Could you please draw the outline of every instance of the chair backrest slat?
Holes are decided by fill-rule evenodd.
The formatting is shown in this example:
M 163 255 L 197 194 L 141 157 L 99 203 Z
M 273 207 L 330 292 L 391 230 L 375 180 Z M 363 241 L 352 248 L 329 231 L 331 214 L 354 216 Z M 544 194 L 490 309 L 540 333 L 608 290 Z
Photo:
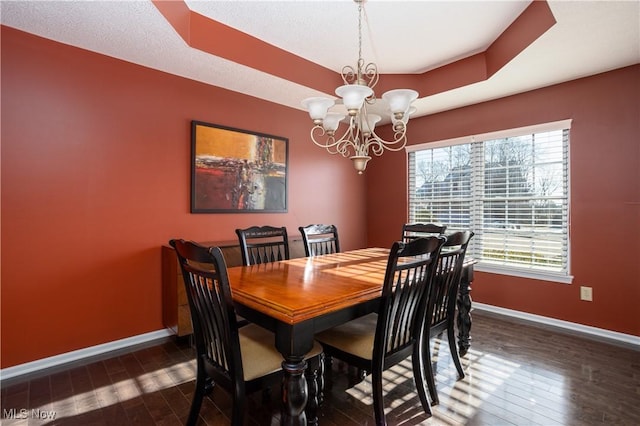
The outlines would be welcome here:
M 183 277 L 190 309 L 198 359 L 204 358 L 213 367 L 219 369 L 221 374 L 228 376 L 230 380 L 242 382 L 243 374 L 237 322 L 223 254 L 218 247 L 208 248 L 193 242 L 181 240 L 171 240 L 170 244 L 176 251 Z
M 251 265 L 267 263 L 283 260 L 287 260 L 290 258 L 287 232 L 286 227 L 259 226 L 255 226 L 244 229 L 236 229 L 242 256 L 243 264 L 247 266 Z
M 447 240 L 444 245 L 440 254 L 429 300 L 427 315 L 429 319 L 431 328 L 435 328 L 451 320 L 455 314 L 456 302 L 466 251 L 470 240 L 474 234 L 470 231 L 452 233 L 447 236 Z
M 340 252 L 339 238 L 337 228 L 335 225 L 318 224 L 314 224 L 303 227 L 299 227 L 299 230 L 302 235 L 306 256 L 313 256 L 337 253 Z
M 428 237 L 416 239 L 407 243 L 397 242 L 392 246 L 387 266 L 382 294 L 381 305 L 374 346 L 373 363 L 384 362 L 384 359 L 411 349 L 424 325 L 427 297 L 434 274 L 440 249 L 445 241 L 444 237 Z

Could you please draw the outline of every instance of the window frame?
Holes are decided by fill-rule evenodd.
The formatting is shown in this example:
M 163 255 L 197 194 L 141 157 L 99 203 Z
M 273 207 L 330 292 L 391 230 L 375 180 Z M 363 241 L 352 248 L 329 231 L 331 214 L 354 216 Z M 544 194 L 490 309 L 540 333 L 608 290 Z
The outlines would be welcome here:
M 566 177 L 564 177 L 566 184 L 566 208 L 566 228 L 561 229 L 566 237 L 566 248 L 564 252 L 566 263 L 566 269 L 561 271 L 548 271 L 535 269 L 531 266 L 527 267 L 519 267 L 512 265 L 498 265 L 479 260 L 474 268 L 478 271 L 569 284 L 573 279 L 571 272 L 570 215 L 571 208 L 570 177 L 570 143 L 571 119 L 557 121 L 472 135 L 461 137 L 407 146 L 405 148 L 407 155 L 407 204 L 408 220 L 411 221 L 412 209 L 412 191 L 417 190 L 411 187 L 412 182 L 415 182 L 415 171 L 411 167 L 411 154 L 420 151 L 466 144 L 482 143 L 498 139 L 518 137 L 553 131 L 566 130 L 570 133 L 566 149 Z M 485 190 L 481 188 L 482 198 L 472 194 L 471 204 L 482 202 L 484 198 Z M 478 219 L 478 211 L 472 210 L 470 214 Z M 475 249 L 482 250 L 481 246 Z M 473 223 L 473 218 L 468 219 Z M 487 229 L 486 225 L 483 230 Z

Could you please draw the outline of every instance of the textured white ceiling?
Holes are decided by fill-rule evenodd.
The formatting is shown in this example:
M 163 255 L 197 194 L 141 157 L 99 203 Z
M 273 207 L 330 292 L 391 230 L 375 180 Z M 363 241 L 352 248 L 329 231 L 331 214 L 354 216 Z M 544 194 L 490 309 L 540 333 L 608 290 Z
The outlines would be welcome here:
M 188 47 L 150 1 L 4 1 L 0 2 L 0 17 L 2 24 L 44 37 L 131 62 L 300 109 L 300 99 L 321 94 L 317 91 Z M 552 1 L 548 2 L 558 23 L 488 80 L 417 100 L 418 116 L 476 103 L 607 71 L 640 62 L 640 1 Z M 365 21 L 363 25 L 363 56 L 366 61 L 375 61 L 382 73 L 420 73 L 484 50 L 528 5 L 530 1 L 392 1 L 368 0 L 365 4 Z M 351 0 L 323 1 L 186 1 L 191 9 L 338 72 L 345 65 L 354 65 L 357 58 L 357 5 Z
M 363 54 L 365 61 L 377 63 L 380 73 L 418 73 L 485 50 L 502 32 L 530 4 L 529 0 L 511 1 L 382 1 L 368 0 L 363 7 L 362 32 Z M 192 10 L 247 33 L 304 58 L 339 72 L 344 65 L 356 63 L 358 51 L 358 5 L 352 0 L 330 1 L 216 1 L 186 0 Z

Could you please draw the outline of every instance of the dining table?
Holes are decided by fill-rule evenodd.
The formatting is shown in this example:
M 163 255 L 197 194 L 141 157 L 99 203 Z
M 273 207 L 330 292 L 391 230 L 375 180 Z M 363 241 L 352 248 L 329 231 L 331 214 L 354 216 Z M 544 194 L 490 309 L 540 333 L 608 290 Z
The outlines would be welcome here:
M 315 333 L 340 325 L 361 316 L 377 311 L 379 303 L 390 249 L 380 248 L 365 248 L 320 256 L 300 258 L 247 266 L 229 267 L 228 274 L 235 308 L 239 315 L 256 324 L 274 332 L 276 349 L 283 355 L 282 410 L 280 424 L 285 425 L 318 424 L 314 409 L 308 420 L 305 411 L 308 405 L 317 409 L 318 397 L 317 392 L 308 392 L 318 388 L 314 382 L 310 387 L 305 376 L 306 363 L 305 356 L 313 348 Z M 469 345 L 470 317 L 464 320 L 459 317 L 458 324 L 466 328 L 466 336 L 459 336 L 459 343 L 463 337 Z M 468 317 L 470 310 L 470 298 L 466 301 L 458 301 L 459 307 L 468 302 L 468 306 L 463 306 Z M 472 278 L 472 264 L 467 266 L 466 279 Z M 469 282 L 461 284 L 468 297 Z

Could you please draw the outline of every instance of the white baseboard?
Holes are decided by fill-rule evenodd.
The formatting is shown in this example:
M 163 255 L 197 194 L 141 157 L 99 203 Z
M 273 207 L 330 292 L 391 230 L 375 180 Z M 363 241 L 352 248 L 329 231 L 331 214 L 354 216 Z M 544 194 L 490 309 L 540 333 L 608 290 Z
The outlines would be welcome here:
M 164 338 L 173 334 L 170 330 L 165 329 L 134 336 L 106 343 L 69 352 L 6 368 L 0 370 L 0 380 L 4 380 L 69 363 L 114 351 Z
M 605 339 L 631 346 L 636 350 L 640 350 L 640 336 L 636 336 L 598 328 L 542 316 L 513 310 L 481 303 L 474 302 L 471 304 L 474 310 L 484 311 L 515 318 L 560 328 L 573 332 L 582 333 L 596 338 Z
M 173 335 L 170 330 L 164 329 L 90 347 L 6 368 L 0 370 L 0 380 L 4 380 L 84 359 L 133 346 L 149 342 Z M 573 332 L 576 332 L 629 345 L 640 351 L 640 337 L 570 322 L 508 309 L 481 303 L 473 302 L 473 309 L 497 314 L 560 328 Z

